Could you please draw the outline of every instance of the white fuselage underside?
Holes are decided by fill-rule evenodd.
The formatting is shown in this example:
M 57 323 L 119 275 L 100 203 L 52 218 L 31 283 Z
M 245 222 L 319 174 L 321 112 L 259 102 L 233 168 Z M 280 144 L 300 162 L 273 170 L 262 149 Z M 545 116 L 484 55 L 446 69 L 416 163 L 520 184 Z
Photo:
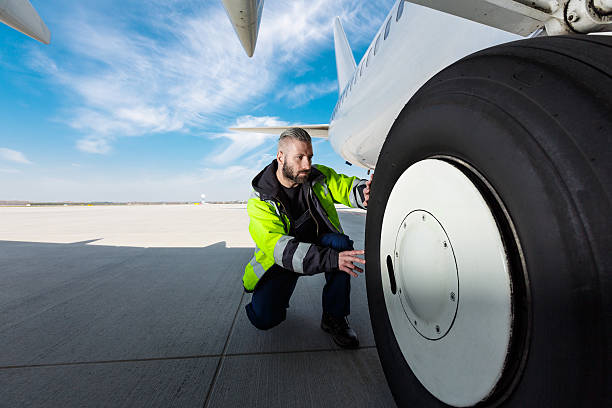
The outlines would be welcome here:
M 396 2 L 356 69 L 356 82 L 353 77 L 340 98 L 334 114 L 330 120 L 329 139 L 333 147 L 345 160 L 365 168 L 374 168 L 381 148 L 390 129 L 401 110 L 420 87 L 439 71 L 461 58 L 479 50 L 523 37 L 427 8 L 406 3 L 401 18 L 396 22 L 398 2 Z M 380 42 L 376 55 L 370 55 L 368 66 L 364 65 L 380 34 Z M 391 17 L 391 25 L 387 39 L 383 40 L 385 25 Z

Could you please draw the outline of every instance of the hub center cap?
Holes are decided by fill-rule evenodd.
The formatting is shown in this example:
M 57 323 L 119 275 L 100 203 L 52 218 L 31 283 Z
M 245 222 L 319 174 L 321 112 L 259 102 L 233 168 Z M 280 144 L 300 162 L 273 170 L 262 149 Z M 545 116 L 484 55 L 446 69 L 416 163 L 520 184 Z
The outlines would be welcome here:
M 399 228 L 396 239 L 394 267 L 398 283 L 401 304 L 410 323 L 420 335 L 430 340 L 436 340 L 445 336 L 452 326 L 457 310 L 459 289 L 456 263 L 450 240 L 439 221 L 427 211 L 417 210 L 412 212 L 404 219 Z

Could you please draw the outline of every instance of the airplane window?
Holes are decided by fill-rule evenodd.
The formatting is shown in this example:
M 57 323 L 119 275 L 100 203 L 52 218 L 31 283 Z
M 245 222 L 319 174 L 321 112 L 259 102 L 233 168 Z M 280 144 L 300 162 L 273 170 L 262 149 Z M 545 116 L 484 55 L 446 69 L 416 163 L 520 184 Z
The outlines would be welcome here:
M 384 40 L 386 40 L 389 34 L 391 21 L 391 17 L 387 22 L 384 33 Z
M 404 2 L 403 0 L 399 3 L 396 17 L 396 21 L 399 21 L 403 13 L 404 6 Z
M 380 35 L 379 35 L 376 40 L 376 41 L 374 49 L 374 55 L 376 55 L 378 51 L 380 43 Z
M 374 50 L 370 49 L 368 53 L 368 56 L 366 60 L 366 66 L 370 65 L 369 64 L 370 58 L 371 60 L 372 52 Z
M 362 64 L 361 66 L 359 75 L 362 76 L 363 74 L 363 69 L 364 65 Z

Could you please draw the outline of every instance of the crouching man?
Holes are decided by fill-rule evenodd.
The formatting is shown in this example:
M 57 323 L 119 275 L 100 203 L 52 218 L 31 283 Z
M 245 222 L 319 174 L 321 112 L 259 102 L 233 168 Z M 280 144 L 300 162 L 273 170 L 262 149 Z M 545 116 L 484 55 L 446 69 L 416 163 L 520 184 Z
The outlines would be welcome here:
M 255 254 L 245 269 L 243 280 L 245 291 L 253 293 L 251 301 L 246 307 L 247 316 L 254 326 L 263 330 L 270 329 L 285 320 L 289 302 L 299 277 L 325 272 L 326 283 L 322 292 L 322 313 L 321 328 L 330 333 L 337 345 L 347 348 L 356 348 L 359 344 L 356 333 L 349 325 L 347 318 L 350 312 L 350 278 L 363 270 L 356 263 L 365 264 L 364 260 L 356 256 L 365 254 L 363 250 L 354 250 L 352 240 L 343 233 L 334 203 L 339 203 L 352 207 L 366 208 L 369 197 L 370 181 L 338 174 L 329 167 L 311 164 L 313 153 L 310 136 L 302 128 L 291 128 L 281 133 L 278 144 L 277 158 L 260 172 L 252 181 L 254 192 L 246 207 L 250 218 L 249 231 L 256 245 Z

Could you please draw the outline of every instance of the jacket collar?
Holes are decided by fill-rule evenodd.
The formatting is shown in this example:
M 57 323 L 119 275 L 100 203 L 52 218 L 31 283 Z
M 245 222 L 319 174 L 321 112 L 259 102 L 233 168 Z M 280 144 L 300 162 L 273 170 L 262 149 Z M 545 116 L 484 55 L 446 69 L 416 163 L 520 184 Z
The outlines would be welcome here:
M 273 199 L 277 201 L 281 201 L 281 185 L 276 175 L 276 172 L 278 168 L 278 163 L 275 158 L 271 163 L 264 168 L 252 181 L 252 188 L 260 194 L 261 199 L 266 200 Z M 312 186 L 318 181 L 324 178 L 324 174 L 313 165 L 307 181 L 308 185 Z

